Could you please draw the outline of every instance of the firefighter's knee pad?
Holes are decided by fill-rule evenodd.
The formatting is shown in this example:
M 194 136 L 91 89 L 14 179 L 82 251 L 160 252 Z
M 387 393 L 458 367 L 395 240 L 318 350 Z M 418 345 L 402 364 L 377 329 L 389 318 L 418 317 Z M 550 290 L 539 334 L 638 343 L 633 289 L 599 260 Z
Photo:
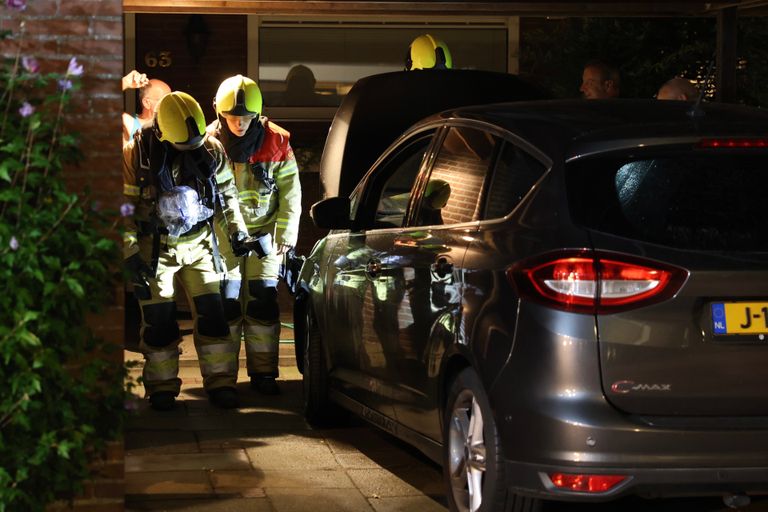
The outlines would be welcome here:
M 205 294 L 193 298 L 197 314 L 197 330 L 199 334 L 211 337 L 224 337 L 229 336 L 230 330 L 225 314 L 222 298 L 220 294 Z
M 252 280 L 248 282 L 250 299 L 247 305 L 246 311 L 248 316 L 257 320 L 268 321 L 279 321 L 279 308 L 277 300 L 277 285 L 272 283 L 261 280 Z
M 236 320 L 242 316 L 242 312 L 241 303 L 236 299 L 224 299 L 223 304 L 226 321 L 229 322 Z
M 242 316 L 242 311 L 239 299 L 241 282 L 240 280 L 224 280 L 222 283 L 222 293 L 225 316 L 228 322 L 234 321 Z
M 176 302 L 162 302 L 164 303 L 148 304 L 142 306 L 144 321 L 147 324 L 144 329 L 143 340 L 147 345 L 155 347 L 162 347 L 170 345 L 179 339 L 180 335 L 179 327 L 176 321 Z

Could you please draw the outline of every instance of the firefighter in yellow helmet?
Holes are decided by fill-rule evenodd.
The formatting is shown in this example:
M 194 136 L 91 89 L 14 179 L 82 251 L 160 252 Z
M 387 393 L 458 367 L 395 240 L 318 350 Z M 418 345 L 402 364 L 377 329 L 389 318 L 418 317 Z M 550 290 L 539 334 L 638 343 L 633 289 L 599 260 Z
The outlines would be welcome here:
M 144 355 L 143 382 L 153 409 L 172 410 L 182 382 L 178 379 L 180 330 L 176 318 L 176 292 L 174 278 L 178 278 L 190 302 L 194 323 L 194 339 L 205 389 L 214 405 L 224 408 L 236 408 L 239 404 L 236 388 L 239 346 L 232 342 L 220 292 L 222 266 L 219 248 L 227 247 L 242 255 L 248 249 L 242 244 L 247 229 L 240 212 L 231 166 L 220 142 L 207 134 L 203 113 L 196 99 L 183 92 L 171 92 L 162 98 L 156 108 L 153 124 L 138 131 L 123 149 L 124 194 L 126 199 L 124 246 L 125 267 L 134 285 L 142 316 L 140 349 Z M 226 226 L 226 235 L 214 236 L 214 219 Z
M 405 70 L 438 69 L 451 69 L 453 65 L 451 53 L 446 44 L 441 40 L 429 34 L 423 34 L 414 39 L 411 43 L 406 54 L 405 61 Z
M 233 165 L 236 184 L 239 194 L 241 211 L 250 234 L 261 239 L 271 238 L 271 243 L 262 245 L 262 249 L 242 258 L 226 253 L 227 275 L 223 289 L 225 305 L 234 343 L 244 338 L 247 366 L 252 388 L 264 394 L 276 394 L 280 392 L 275 379 L 278 375 L 278 353 L 280 329 L 279 307 L 277 302 L 279 268 L 285 254 L 296 245 L 301 207 L 301 191 L 298 166 L 289 142 L 290 134 L 261 115 L 263 103 L 259 86 L 252 80 L 239 74 L 224 80 L 219 86 L 214 101 L 217 118 L 208 128 L 222 143 Z

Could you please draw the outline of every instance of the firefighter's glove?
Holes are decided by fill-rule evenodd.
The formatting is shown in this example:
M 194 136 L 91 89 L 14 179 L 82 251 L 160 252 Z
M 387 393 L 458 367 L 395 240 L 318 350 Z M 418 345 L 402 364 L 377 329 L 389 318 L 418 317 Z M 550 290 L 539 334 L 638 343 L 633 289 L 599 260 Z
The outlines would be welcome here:
M 137 299 L 148 299 L 150 296 L 150 290 L 148 278 L 154 277 L 154 273 L 149 265 L 146 264 L 138 253 L 136 253 L 124 260 L 125 269 L 134 288 L 134 293 Z
M 296 255 L 294 250 L 291 246 L 283 255 L 283 262 L 279 267 L 279 275 L 284 281 L 291 295 L 295 295 L 299 276 L 302 267 L 306 259 L 305 257 Z
M 240 257 L 244 256 L 248 254 L 249 250 L 248 246 L 246 244 L 247 234 L 241 231 L 237 231 L 231 235 L 231 245 L 233 253 L 236 257 Z

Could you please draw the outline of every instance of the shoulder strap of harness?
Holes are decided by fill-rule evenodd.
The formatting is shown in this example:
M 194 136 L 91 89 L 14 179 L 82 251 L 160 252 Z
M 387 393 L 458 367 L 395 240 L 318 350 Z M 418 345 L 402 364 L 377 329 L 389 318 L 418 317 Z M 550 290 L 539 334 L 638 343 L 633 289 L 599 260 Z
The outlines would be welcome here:
M 149 127 L 145 127 L 138 130 L 134 133 L 135 146 L 138 152 L 138 167 L 136 171 L 136 181 L 139 188 L 139 195 L 143 198 L 143 190 L 150 185 L 152 181 L 151 160 L 151 152 L 153 148 L 153 136 Z M 152 235 L 152 243 L 150 267 L 155 274 L 159 263 L 160 242 L 160 234 L 155 223 L 151 217 L 147 227 Z
M 151 132 L 151 128 L 145 127 L 136 131 L 134 135 L 135 145 L 138 151 L 138 162 L 139 166 L 136 175 L 136 179 L 140 195 L 143 193 L 143 189 L 150 185 L 151 181 L 151 160 L 150 156 L 152 148 L 152 142 L 153 136 Z
M 214 266 L 217 273 L 222 273 L 224 270 L 222 263 L 218 242 L 214 226 L 215 213 L 217 206 L 217 202 L 223 214 L 225 204 L 222 193 L 219 190 L 216 178 L 216 172 L 218 165 L 216 158 L 207 147 L 204 145 L 199 148 L 192 150 L 188 153 L 191 169 L 196 178 L 201 181 L 204 185 L 206 195 L 210 194 L 211 207 L 214 211 L 214 214 L 207 221 L 210 228 Z

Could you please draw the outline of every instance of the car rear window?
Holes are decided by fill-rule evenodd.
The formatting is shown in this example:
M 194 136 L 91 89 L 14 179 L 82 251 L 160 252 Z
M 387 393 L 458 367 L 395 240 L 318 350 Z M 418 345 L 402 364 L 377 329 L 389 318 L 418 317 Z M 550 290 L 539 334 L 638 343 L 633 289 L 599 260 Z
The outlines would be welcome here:
M 634 158 L 584 158 L 568 163 L 567 183 L 570 208 L 577 222 L 593 229 L 633 239 L 685 249 L 721 251 L 768 251 L 768 152 L 747 153 L 699 151 Z

